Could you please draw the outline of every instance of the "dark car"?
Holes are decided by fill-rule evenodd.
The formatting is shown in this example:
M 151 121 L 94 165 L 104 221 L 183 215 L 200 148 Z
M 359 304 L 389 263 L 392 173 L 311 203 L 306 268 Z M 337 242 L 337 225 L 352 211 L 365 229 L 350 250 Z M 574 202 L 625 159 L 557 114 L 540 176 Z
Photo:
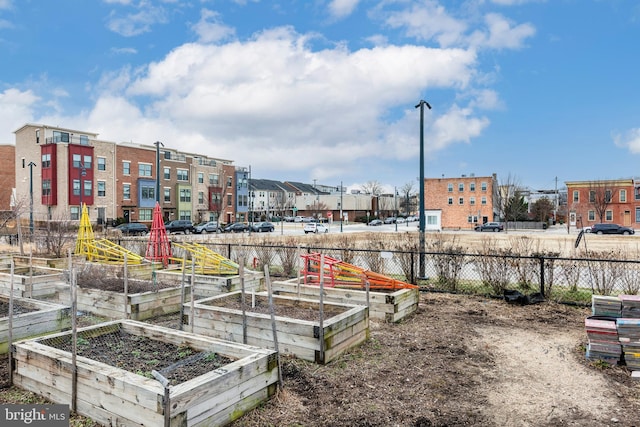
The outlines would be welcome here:
M 146 235 L 149 231 L 147 225 L 141 223 L 135 222 L 131 222 L 129 223 L 124 223 L 117 226 L 116 229 L 121 231 L 123 235 Z
M 273 226 L 275 225 L 269 222 L 260 222 L 258 223 L 254 223 L 251 227 L 251 231 L 258 232 L 273 232 L 275 227 Z
M 195 231 L 195 228 L 191 220 L 174 220 L 169 222 L 165 226 L 165 228 L 168 233 L 177 233 L 181 232 L 185 234 L 189 234 Z
M 368 226 L 378 226 L 383 225 L 383 221 L 379 219 L 374 219 L 368 223 Z
M 194 227 L 194 232 L 199 234 L 204 233 L 214 233 L 218 231 L 219 231 L 220 227 L 218 225 L 217 221 L 210 221 L 208 222 L 204 222 L 199 224 Z
M 502 223 L 496 222 L 488 222 L 481 225 L 476 226 L 474 229 L 481 232 L 486 231 L 499 232 L 504 230 L 504 226 Z
M 249 226 L 245 224 L 240 222 L 236 222 L 228 225 L 221 230 L 226 233 L 233 232 L 242 232 L 249 231 Z
M 600 235 L 605 234 L 614 234 L 631 235 L 635 233 L 634 229 L 616 224 L 610 224 L 596 224 L 591 227 L 591 233 Z

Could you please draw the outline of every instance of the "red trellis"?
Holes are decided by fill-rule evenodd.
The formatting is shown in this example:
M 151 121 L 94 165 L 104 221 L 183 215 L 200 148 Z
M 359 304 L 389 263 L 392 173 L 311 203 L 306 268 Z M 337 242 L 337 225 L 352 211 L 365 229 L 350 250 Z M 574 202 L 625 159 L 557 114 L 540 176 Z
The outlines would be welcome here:
M 153 214 L 153 219 L 147 248 L 145 258 L 152 261 L 162 261 L 163 266 L 167 267 L 169 260 L 172 256 L 171 248 L 169 240 L 167 236 L 161 209 L 157 202 Z

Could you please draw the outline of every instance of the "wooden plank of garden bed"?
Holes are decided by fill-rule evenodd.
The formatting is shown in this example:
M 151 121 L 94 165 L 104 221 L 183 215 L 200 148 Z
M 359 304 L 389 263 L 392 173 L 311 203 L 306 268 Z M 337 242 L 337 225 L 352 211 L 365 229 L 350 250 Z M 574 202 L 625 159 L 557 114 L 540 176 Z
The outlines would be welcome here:
M 318 359 L 317 363 L 327 363 L 333 360 L 346 351 L 362 343 L 367 340 L 369 336 L 368 329 L 360 332 L 354 335 L 348 339 L 343 341 L 337 346 L 332 348 L 325 351 L 324 359 Z M 319 354 L 316 356 L 319 358 Z

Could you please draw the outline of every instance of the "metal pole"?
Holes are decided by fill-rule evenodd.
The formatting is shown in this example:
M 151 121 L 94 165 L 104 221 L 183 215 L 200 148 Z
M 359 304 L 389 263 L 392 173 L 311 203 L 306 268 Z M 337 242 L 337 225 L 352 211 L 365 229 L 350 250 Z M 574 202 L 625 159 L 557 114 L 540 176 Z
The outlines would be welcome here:
M 340 187 L 340 232 L 343 232 L 343 217 L 344 219 L 343 212 L 343 183 L 341 180 Z
M 32 238 L 34 230 L 33 209 L 33 167 L 37 165 L 33 161 L 28 164 L 30 171 L 30 224 L 29 222 L 30 230 L 30 241 Z
M 160 177 L 159 179 L 160 170 L 159 172 L 160 166 L 160 155 L 159 148 L 161 144 L 164 148 L 164 144 L 160 141 L 156 141 L 154 144 L 156 147 L 156 195 L 155 199 L 158 204 L 160 200 Z
M 398 219 L 397 198 L 397 189 L 398 188 L 394 187 L 394 198 L 395 220 L 395 229 L 396 233 L 398 231 L 398 227 L 397 223 Z
M 419 274 L 420 278 L 425 278 L 425 261 L 424 257 L 425 247 L 425 214 L 424 210 L 425 206 L 424 196 L 424 108 L 425 104 L 430 110 L 431 108 L 429 103 L 421 99 L 419 103 L 415 108 L 420 108 L 420 160 L 419 205 L 419 249 L 420 253 L 419 262 Z

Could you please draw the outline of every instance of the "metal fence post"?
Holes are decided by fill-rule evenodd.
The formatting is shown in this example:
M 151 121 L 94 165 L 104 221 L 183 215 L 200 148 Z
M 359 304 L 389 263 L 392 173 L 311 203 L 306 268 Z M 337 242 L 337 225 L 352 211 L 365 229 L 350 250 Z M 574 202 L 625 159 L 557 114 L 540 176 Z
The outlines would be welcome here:
M 545 297 L 545 276 L 544 263 L 545 259 L 542 255 L 539 259 L 540 259 L 540 282 L 539 280 L 540 286 L 540 292 L 543 297 Z

